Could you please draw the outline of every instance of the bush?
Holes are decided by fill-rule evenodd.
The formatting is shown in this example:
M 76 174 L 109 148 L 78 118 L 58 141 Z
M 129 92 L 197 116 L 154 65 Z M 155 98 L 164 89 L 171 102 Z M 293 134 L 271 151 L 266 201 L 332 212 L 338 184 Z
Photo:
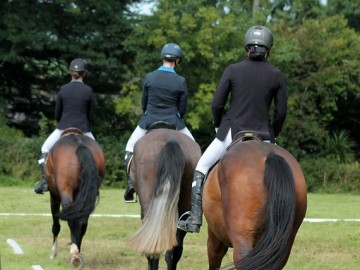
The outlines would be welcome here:
M 119 138 L 113 137 L 104 137 L 97 140 L 102 147 L 104 152 L 106 165 L 106 173 L 105 178 L 102 185 L 108 186 L 125 187 L 126 181 L 126 177 L 124 155 L 124 151 L 125 147 L 123 142 Z
M 355 158 L 355 154 L 354 150 L 356 146 L 355 141 L 350 138 L 349 132 L 345 130 L 342 130 L 338 132 L 334 132 L 330 137 L 329 135 L 325 137 L 325 148 L 324 155 L 328 158 L 333 159 L 340 163 L 349 163 L 354 162 Z
M 360 166 L 358 162 L 346 163 L 348 164 L 340 163 L 333 159 L 320 158 L 318 159 L 311 159 L 303 160 L 301 164 L 306 180 L 309 193 L 310 192 L 325 192 L 329 193 L 336 192 L 350 192 L 360 194 Z
M 0 147 L 2 150 L 2 155 L 0 155 L 0 172 L 2 184 L 13 185 L 15 180 L 13 179 L 18 179 L 18 184 L 24 183 L 35 182 L 39 180 L 41 175 L 38 163 L 37 162 L 42 142 L 42 140 L 38 139 L 21 138 L 13 137 L 0 137 Z M 5 179 L 7 179 L 5 183 Z
M 41 176 L 41 171 L 38 162 L 41 147 L 44 141 L 44 138 L 30 138 L 8 137 L 0 137 L 0 147 L 2 150 L 2 155 L 0 155 L 0 178 L 1 184 L 10 186 L 13 185 L 32 184 L 39 180 Z M 124 187 L 126 178 L 124 156 L 124 143 L 113 137 L 109 137 L 107 138 L 101 138 L 97 140 L 103 149 L 106 162 L 106 173 L 103 185 L 109 186 Z
M 2 155 L 0 155 L 0 181 L 1 185 L 31 185 L 40 179 L 41 171 L 37 161 L 39 157 L 40 150 L 45 138 L 26 138 L 20 134 L 16 134 L 11 131 L 6 132 L 11 136 L 3 136 L 0 128 L 0 146 L 2 150 Z M 320 158 L 308 157 L 300 162 L 305 176 L 309 192 L 350 192 L 360 194 L 360 164 L 356 161 L 344 163 L 330 156 Z M 100 137 L 96 139 L 102 147 L 104 152 L 106 163 L 106 173 L 103 185 L 114 187 L 124 187 L 126 183 L 126 179 L 124 155 L 125 144 L 127 137 L 123 136 L 121 137 Z M 344 158 L 347 155 L 338 155 Z

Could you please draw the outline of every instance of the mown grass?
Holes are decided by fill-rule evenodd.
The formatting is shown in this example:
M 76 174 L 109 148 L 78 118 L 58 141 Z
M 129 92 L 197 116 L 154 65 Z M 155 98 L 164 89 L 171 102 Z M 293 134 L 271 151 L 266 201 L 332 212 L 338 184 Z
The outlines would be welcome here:
M 70 234 L 66 222 L 61 222 L 62 227 L 59 242 L 59 254 L 57 259 L 53 260 L 49 259 L 52 242 L 52 236 L 51 231 L 52 221 L 50 216 L 0 216 L 0 254 L 1 270 L 20 270 L 31 269 L 31 265 L 39 265 L 44 269 L 59 270 L 68 268 Z M 360 222 L 342 222 L 313 223 L 304 222 L 299 231 L 288 263 L 285 269 L 289 270 L 322 269 L 346 270 L 351 269 L 358 269 L 360 264 Z M 134 270 L 147 269 L 147 261 L 143 256 L 134 252 L 126 246 L 126 238 L 138 228 L 141 222 L 139 218 L 90 217 L 89 226 L 83 241 L 82 250 L 84 262 L 84 269 Z M 360 218 L 360 196 L 341 194 L 309 194 L 307 218 Z M 49 197 L 48 193 L 42 196 L 33 194 L 31 188 L 17 187 L 0 187 L 0 213 L 50 213 Z M 199 234 L 190 234 L 186 236 L 183 256 L 177 268 L 193 270 L 207 269 L 207 261 L 206 244 L 207 236 L 206 221 Z M 99 203 L 94 214 L 140 214 L 139 204 L 126 204 L 122 202 L 123 190 L 109 189 L 102 189 Z M 7 243 L 7 239 L 14 239 L 23 248 L 24 254 L 16 255 Z M 232 262 L 232 252 L 230 249 L 224 260 L 224 264 Z M 162 257 L 159 269 L 166 269 L 166 265 Z

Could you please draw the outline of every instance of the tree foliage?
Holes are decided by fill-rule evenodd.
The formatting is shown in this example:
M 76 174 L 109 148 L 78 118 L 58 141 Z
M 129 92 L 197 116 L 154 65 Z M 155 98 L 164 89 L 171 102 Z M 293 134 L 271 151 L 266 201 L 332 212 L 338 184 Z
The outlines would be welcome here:
M 325 139 L 328 133 L 338 129 L 349 129 L 349 120 L 338 114 L 345 109 L 348 100 L 358 96 L 359 77 L 358 72 L 358 60 L 353 56 L 358 54 L 359 35 L 348 27 L 346 19 L 342 15 L 326 17 L 327 7 L 314 0 L 298 1 L 260 1 L 258 5 L 254 5 L 254 1 L 210 1 L 198 0 L 194 1 L 182 0 L 176 1 L 158 0 L 152 16 L 146 16 L 140 19 L 131 38 L 126 40 L 127 45 L 136 49 L 136 64 L 139 68 L 133 77 L 138 79 L 127 98 L 120 97 L 116 106 L 122 109 L 135 100 L 140 97 L 141 81 L 145 74 L 160 65 L 159 53 L 165 42 L 178 42 L 183 50 L 184 58 L 177 71 L 187 78 L 189 86 L 189 111 L 186 119 L 200 144 L 205 147 L 213 138 L 213 130 L 210 106 L 213 93 L 224 69 L 228 64 L 239 61 L 245 57 L 243 46 L 243 36 L 248 27 L 254 24 L 265 24 L 274 32 L 274 46 L 270 55 L 269 61 L 282 70 L 286 77 L 289 91 L 289 112 L 284 130 L 278 141 L 300 158 L 309 155 L 319 155 L 326 148 Z M 133 116 L 138 118 L 141 113 L 139 101 L 133 109 Z M 352 109 L 353 119 L 356 119 L 356 111 Z M 253 14 L 255 6 L 257 10 Z M 357 124 L 354 120 L 352 124 Z
M 47 117 L 53 117 L 53 96 L 61 84 L 67 82 L 70 78 L 67 74 L 68 65 L 73 58 L 80 57 L 87 60 L 89 73 L 86 79 L 96 93 L 113 94 L 120 91 L 121 82 L 127 79 L 127 75 L 132 63 L 132 54 L 125 49 L 123 41 L 132 31 L 129 6 L 135 0 L 119 1 L 115 0 L 103 1 L 88 0 L 30 1 L 13 0 L 0 2 L 0 38 L 2 46 L 0 48 L 0 79 L 2 83 L 0 87 L 1 96 L 5 97 L 12 105 L 13 114 L 10 120 L 14 124 L 20 126 L 23 122 L 28 135 L 32 134 L 37 130 L 32 130 L 31 125 L 36 127 L 40 112 L 44 112 Z M 22 121 L 16 121 L 16 114 L 24 115 Z M 107 101 L 100 101 L 100 103 L 111 103 L 111 99 L 107 98 Z
M 337 129 L 345 128 L 344 121 L 348 124 L 350 119 L 339 117 L 339 111 L 346 109 L 343 101 L 359 96 L 359 60 L 353 57 L 360 53 L 359 36 L 352 30 L 347 27 L 346 20 L 341 16 L 335 16 L 320 20 L 306 20 L 291 37 L 301 45 L 297 50 L 302 58 L 287 72 L 288 77 L 291 82 L 289 86 L 290 96 L 290 108 L 289 112 L 291 119 L 288 124 L 292 125 L 290 129 L 302 132 L 290 137 L 288 144 L 303 149 L 308 153 L 314 152 L 318 153 L 322 151 L 324 136 Z M 353 121 L 353 127 L 359 123 Z M 351 126 L 346 127 L 351 130 Z
M 327 14 L 331 16 L 341 14 L 347 19 L 349 27 L 355 29 L 359 34 L 360 30 L 360 23 L 359 19 L 360 13 L 360 6 L 358 1 L 348 0 L 327 0 Z
M 327 0 L 327 6 L 317 0 L 228 1 L 224 0 L 159 0 L 155 2 L 153 11 L 149 14 L 132 14 L 128 6 L 136 1 L 96 1 L 92 0 L 26 1 L 0 1 L 0 80 L 0 95 L 8 101 L 12 121 L 21 123 L 24 118 L 37 127 L 41 112 L 50 119 L 47 123 L 53 127 L 53 96 L 61 84 L 67 81 L 67 65 L 73 57 L 83 57 L 88 60 L 90 73 L 86 79 L 98 95 L 98 118 L 94 126 L 96 132 L 103 137 L 108 135 L 118 138 L 123 144 L 136 125 L 142 113 L 140 103 L 142 82 L 145 74 L 161 66 L 160 51 L 166 42 L 177 42 L 183 49 L 183 60 L 176 71 L 187 79 L 189 92 L 189 104 L 186 121 L 203 150 L 214 136 L 210 106 L 213 94 L 225 67 L 246 57 L 243 41 L 244 33 L 251 25 L 260 24 L 268 26 L 274 33 L 274 45 L 268 60 L 284 73 L 289 93 L 289 110 L 284 129 L 277 142 L 299 158 L 325 156 L 328 148 L 326 137 L 348 129 L 350 139 L 354 138 L 356 144 L 360 146 L 359 100 L 360 70 L 360 45 L 357 16 L 360 7 L 350 1 Z M 27 135 L 34 135 L 37 131 L 23 129 Z

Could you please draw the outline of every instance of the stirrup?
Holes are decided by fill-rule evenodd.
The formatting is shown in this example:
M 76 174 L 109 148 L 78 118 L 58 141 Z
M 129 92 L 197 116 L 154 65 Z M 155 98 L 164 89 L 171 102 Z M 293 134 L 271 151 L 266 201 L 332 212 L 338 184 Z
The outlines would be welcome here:
M 191 213 L 192 212 L 188 211 L 184 213 L 183 213 L 179 219 L 177 226 L 177 228 L 186 232 L 195 233 L 199 233 L 201 225 L 202 224 L 197 224 L 187 223 L 187 221 L 190 217 L 191 219 Z
M 42 181 L 39 181 L 35 183 L 35 188 L 34 186 L 33 192 L 37 194 L 43 194 L 48 191 L 48 187 L 46 181 L 40 180 Z
M 186 211 L 188 212 L 184 212 L 180 217 L 178 223 L 181 221 L 186 221 L 188 218 L 189 217 L 191 216 L 191 211 Z

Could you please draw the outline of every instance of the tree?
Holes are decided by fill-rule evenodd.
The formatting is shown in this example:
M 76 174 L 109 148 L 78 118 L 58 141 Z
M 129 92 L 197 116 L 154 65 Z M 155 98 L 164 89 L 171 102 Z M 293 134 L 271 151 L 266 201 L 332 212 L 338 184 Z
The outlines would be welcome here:
M 360 32 L 360 23 L 359 19 L 360 13 L 360 6 L 358 1 L 346 0 L 327 0 L 327 6 L 326 4 L 328 15 L 332 16 L 341 14 L 347 19 L 348 23 L 348 25 L 352 28 L 356 30 L 354 31 Z
M 190 1 L 184 0 L 172 2 L 160 0 L 152 15 L 141 19 L 134 32 L 136 38 L 125 42 L 136 48 L 136 66 L 141 67 L 132 77 L 139 79 L 130 92 L 132 100 L 122 98 L 118 102 L 118 108 L 123 108 L 141 96 L 140 83 L 145 73 L 160 66 L 159 51 L 166 42 L 178 42 L 184 50 L 184 59 L 177 71 L 188 79 L 190 100 L 187 121 L 203 148 L 214 137 L 210 107 L 212 96 L 222 72 L 229 63 L 237 62 L 246 56 L 243 47 L 243 36 L 248 27 L 254 24 L 268 25 L 274 34 L 274 46 L 270 55 L 269 61 L 282 70 L 286 77 L 289 91 L 289 111 L 284 130 L 278 141 L 300 158 L 307 155 L 318 155 L 325 148 L 324 137 L 334 129 L 334 123 L 343 128 L 342 123 L 348 123 L 343 119 L 338 119 L 338 111 L 346 107 L 343 102 L 353 95 L 357 96 L 357 71 L 358 61 L 353 56 L 358 50 L 358 35 L 348 27 L 344 18 L 340 16 L 325 18 L 325 7 L 321 6 L 319 1 L 310 0 L 304 1 L 272 1 L 259 3 L 258 12 L 252 17 L 253 1 Z M 138 113 L 137 118 L 142 114 L 138 106 L 132 110 Z M 354 49 L 348 51 L 349 46 Z
M 301 58 L 286 71 L 290 81 L 289 85 L 290 97 L 289 110 L 291 129 L 286 132 L 286 144 L 301 150 L 306 154 L 319 154 L 324 148 L 324 138 L 330 133 L 339 129 L 348 129 L 352 132 L 357 132 L 359 125 L 357 119 L 359 114 L 353 115 L 353 120 L 343 116 L 343 112 L 354 111 L 353 101 L 358 100 L 360 92 L 359 85 L 360 64 L 358 59 L 354 56 L 360 53 L 359 37 L 354 30 L 348 28 L 346 20 L 341 16 L 335 16 L 320 20 L 306 20 L 293 35 L 289 33 L 288 40 L 296 40 L 298 45 L 294 50 Z
M 86 79 L 96 93 L 109 94 L 119 93 L 121 82 L 127 80 L 128 69 L 131 65 L 133 56 L 131 51 L 126 51 L 123 45 L 123 41 L 131 32 L 131 13 L 128 8 L 130 4 L 138 1 L 132 0 L 122 1 L 112 0 L 108 1 L 82 0 L 40 1 L 35 0 L 27 1 L 15 0 L 11 1 L 0 1 L 0 39 L 2 45 L 0 49 L 0 78 L 3 83 L 0 86 L 0 94 L 13 105 L 13 115 L 21 113 L 24 119 L 18 123 L 12 119 L 12 123 L 19 126 L 25 123 L 26 135 L 32 135 L 37 130 L 27 129 L 32 126 L 36 127 L 40 112 L 44 112 L 47 117 L 53 118 L 53 95 L 58 90 L 60 85 L 69 80 L 67 73 L 68 64 L 74 57 L 81 57 L 87 59 L 89 72 Z M 107 104 L 111 103 L 111 97 L 107 97 Z
M 138 23 L 131 38 L 126 40 L 127 46 L 131 48 L 136 48 L 136 55 L 135 64 L 138 68 L 132 77 L 137 79 L 130 91 L 129 85 L 124 86 L 123 91 L 129 94 L 125 97 L 121 96 L 117 102 L 118 111 L 123 113 L 123 108 L 134 101 L 134 96 L 138 100 L 141 93 L 140 89 L 142 80 L 146 73 L 156 68 L 161 64 L 160 51 L 163 45 L 168 42 L 178 43 L 182 48 L 184 57 L 182 62 L 176 70 L 187 79 L 189 92 L 189 106 L 186 121 L 195 132 L 195 136 L 203 147 L 213 138 L 212 119 L 210 109 L 210 102 L 217 83 L 225 66 L 232 62 L 237 61 L 246 56 L 243 44 L 243 34 L 251 22 L 250 17 L 252 8 L 251 1 L 247 1 L 247 4 L 242 4 L 242 1 L 217 1 L 191 0 L 173 1 L 159 0 L 151 16 L 144 16 Z M 141 113 L 139 100 L 134 110 L 131 118 L 138 117 Z M 245 14 L 244 9 L 251 12 Z M 242 16 L 238 16 L 241 12 Z

